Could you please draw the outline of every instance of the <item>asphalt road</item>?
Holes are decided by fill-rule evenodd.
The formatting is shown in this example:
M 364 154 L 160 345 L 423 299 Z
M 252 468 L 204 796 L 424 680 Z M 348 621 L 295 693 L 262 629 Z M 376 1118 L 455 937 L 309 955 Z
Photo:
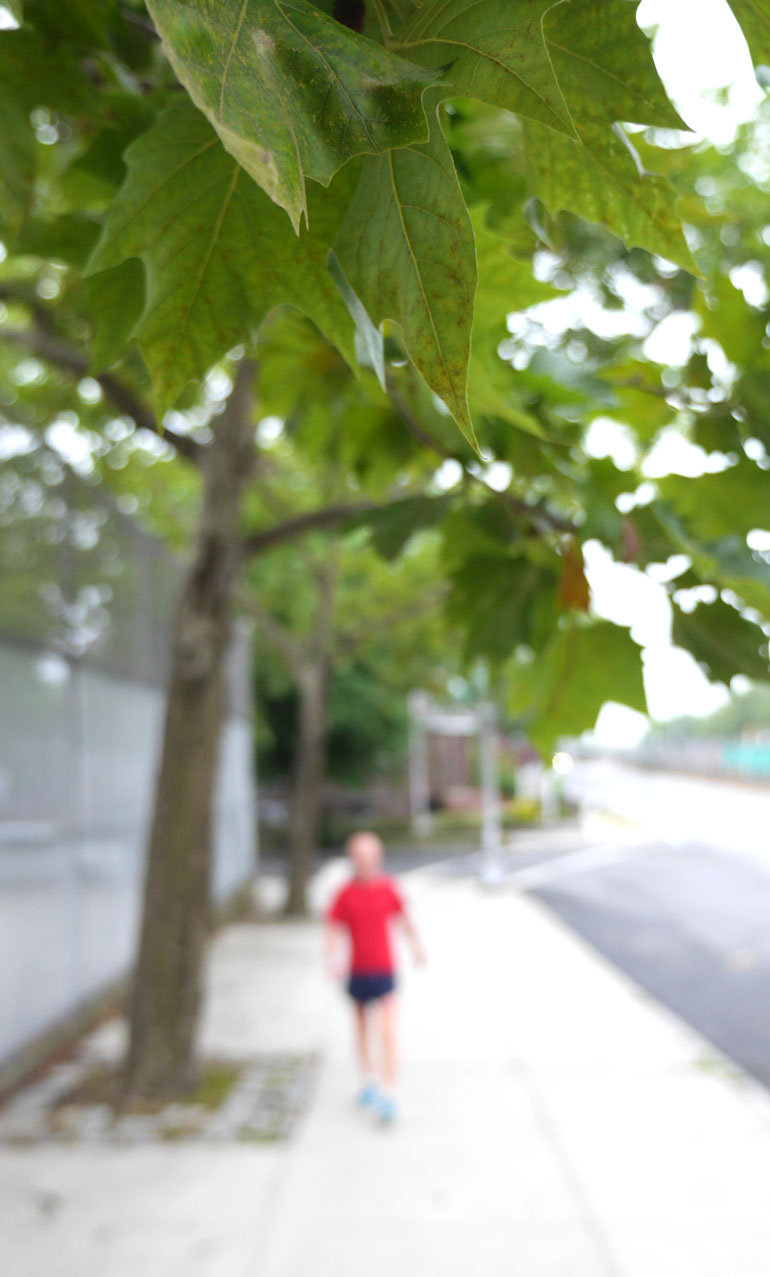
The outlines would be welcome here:
M 671 842 L 620 825 L 618 842 L 591 843 L 571 832 L 515 836 L 504 857 L 507 880 L 546 903 L 561 919 L 659 1001 L 668 1006 L 745 1070 L 770 1088 L 770 856 L 751 854 L 761 836 L 752 821 L 745 850 L 737 850 L 741 820 L 731 822 L 731 846 L 725 847 L 684 835 L 685 821 L 682 811 Z M 468 852 L 443 858 L 434 868 L 441 874 L 475 874 L 480 866 L 479 854 Z M 709 798 L 721 808 L 727 803 L 737 811 L 735 794 L 725 788 Z M 721 811 L 713 826 L 714 838 L 719 838 L 730 814 Z M 393 868 L 416 867 L 421 855 L 408 856 Z M 703 807 L 689 807 L 695 827 L 702 824 Z M 656 819 L 661 817 L 652 810 L 651 794 L 646 809 Z M 659 779 L 652 787 L 656 794 L 662 785 Z
M 573 839 L 572 846 L 551 849 L 542 834 L 540 845 L 509 850 L 505 856 L 508 881 L 546 903 L 562 920 L 660 1002 L 668 1006 L 760 1082 L 770 1088 L 770 864 L 696 841 L 671 845 L 658 841 L 590 844 Z M 478 852 L 444 859 L 434 866 L 442 874 L 475 874 L 481 867 Z
M 578 854 L 552 865 L 539 886 L 535 880 L 529 889 L 590 943 L 649 992 L 673 1010 L 760 1081 L 770 1088 L 770 871 L 761 863 L 696 842 L 671 847 L 659 843 L 608 853 L 593 866 Z

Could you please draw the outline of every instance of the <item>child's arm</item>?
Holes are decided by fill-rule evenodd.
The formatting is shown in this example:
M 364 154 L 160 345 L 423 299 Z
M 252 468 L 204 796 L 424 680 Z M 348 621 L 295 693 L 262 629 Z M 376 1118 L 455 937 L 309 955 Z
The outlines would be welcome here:
M 332 979 L 339 980 L 343 978 L 345 967 L 345 947 L 346 935 L 344 926 L 332 918 L 327 918 L 324 937 L 324 953 L 326 970 Z
M 405 936 L 408 942 L 414 962 L 418 965 L 424 965 L 427 960 L 427 955 L 421 938 L 409 911 L 404 909 L 400 916 L 401 925 Z

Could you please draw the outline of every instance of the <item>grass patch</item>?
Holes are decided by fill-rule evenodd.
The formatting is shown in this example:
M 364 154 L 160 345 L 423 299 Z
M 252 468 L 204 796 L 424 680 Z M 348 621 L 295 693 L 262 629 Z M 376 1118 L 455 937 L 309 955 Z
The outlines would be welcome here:
M 198 1083 L 185 1094 L 173 1100 L 135 1099 L 126 1096 L 120 1069 L 105 1063 L 90 1066 L 83 1062 L 78 1073 L 69 1070 L 56 1089 L 20 1115 L 18 1124 L 6 1133 L 0 1143 L 32 1144 L 44 1139 L 67 1144 L 88 1143 L 127 1144 L 197 1140 L 274 1142 L 288 1137 L 310 1101 L 319 1061 L 315 1053 L 292 1054 L 279 1052 L 257 1054 L 248 1059 L 230 1060 L 214 1057 L 200 1062 Z
M 698 1069 L 703 1072 L 723 1077 L 737 1077 L 741 1075 L 741 1070 L 727 1058 L 706 1055 L 698 1056 L 695 1062 Z
M 74 1106 L 79 1107 L 98 1105 L 105 1105 L 118 1115 L 152 1116 L 162 1112 L 172 1102 L 167 1099 L 157 1099 L 125 1096 L 121 1072 L 101 1065 L 90 1070 L 71 1088 L 58 1097 L 53 1104 L 54 1109 Z M 178 1098 L 180 1104 L 213 1112 L 222 1105 L 243 1071 L 244 1064 L 222 1061 L 209 1061 L 202 1064 L 196 1086 Z
M 186 1102 L 200 1105 L 209 1110 L 214 1110 L 220 1107 L 229 1094 L 242 1071 L 243 1066 L 225 1062 L 212 1062 L 203 1066 L 198 1083 L 194 1091 L 184 1098 Z

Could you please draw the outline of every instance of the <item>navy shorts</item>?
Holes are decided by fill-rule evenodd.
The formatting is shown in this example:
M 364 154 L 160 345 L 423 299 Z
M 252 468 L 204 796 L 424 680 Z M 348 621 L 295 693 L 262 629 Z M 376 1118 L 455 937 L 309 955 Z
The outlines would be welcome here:
M 395 978 L 392 972 L 385 972 L 381 973 L 352 974 L 349 978 L 347 989 L 352 999 L 359 1004 L 364 1005 L 381 998 L 392 992 L 395 987 Z

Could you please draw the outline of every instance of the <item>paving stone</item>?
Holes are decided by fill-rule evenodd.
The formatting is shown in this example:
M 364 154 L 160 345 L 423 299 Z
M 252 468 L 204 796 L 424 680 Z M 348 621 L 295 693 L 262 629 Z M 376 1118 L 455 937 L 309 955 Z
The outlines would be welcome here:
M 133 1143 L 175 1140 L 236 1141 L 243 1139 L 287 1139 L 310 1097 L 318 1062 L 316 1055 L 268 1054 L 247 1063 L 219 1108 L 212 1112 L 199 1103 L 173 1102 L 155 1114 L 115 1114 L 107 1104 L 60 1103 L 62 1097 L 84 1081 L 93 1065 L 93 1057 L 84 1051 L 77 1061 L 51 1070 L 51 1075 L 24 1091 L 0 1116 L 0 1143 L 29 1144 L 44 1141 L 75 1143 Z

